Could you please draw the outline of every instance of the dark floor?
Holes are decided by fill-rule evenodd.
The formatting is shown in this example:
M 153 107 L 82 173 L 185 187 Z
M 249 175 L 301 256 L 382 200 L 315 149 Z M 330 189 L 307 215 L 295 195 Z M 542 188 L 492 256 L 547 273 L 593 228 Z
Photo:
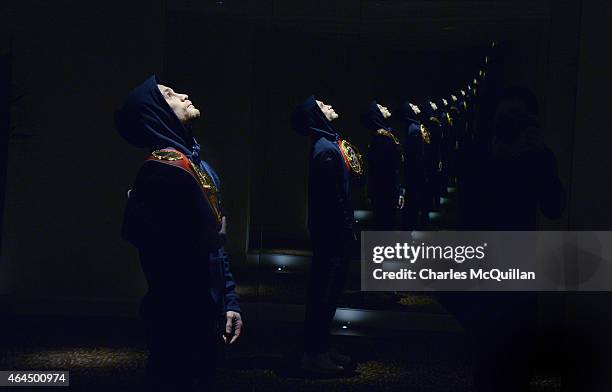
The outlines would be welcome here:
M 292 368 L 301 333 L 295 324 L 248 325 L 240 343 L 227 352 L 227 360 L 218 376 L 228 391 L 470 391 L 470 364 L 462 333 L 405 332 L 387 332 L 376 337 L 335 336 L 335 341 L 342 350 L 354 356 L 358 363 L 356 373 L 340 379 L 309 379 Z M 137 320 L 105 319 L 14 318 L 3 322 L 3 329 L 6 333 L 0 359 L 0 370 L 70 370 L 70 391 L 138 391 L 143 378 L 147 353 L 141 333 L 141 325 Z M 533 380 L 532 391 L 559 391 L 558 377 L 541 375 Z M 17 391 L 41 391 L 53 387 L 17 387 Z
M 330 379 L 312 379 L 296 370 L 302 333 L 299 312 L 289 318 L 288 308 L 275 320 L 293 320 L 289 322 L 265 322 L 246 319 L 245 331 L 238 344 L 229 348 L 226 353 L 226 360 L 218 371 L 220 381 L 228 391 L 424 391 L 431 392 L 470 391 L 471 366 L 464 335 L 456 329 L 422 327 L 411 330 L 401 330 L 386 322 L 370 331 L 359 330 L 361 336 L 334 336 L 335 345 L 358 361 L 356 371 L 342 378 Z M 8 317 L 0 321 L 2 326 L 0 358 L 0 370 L 70 370 L 70 391 L 141 391 L 147 355 L 141 322 L 133 319 L 85 318 L 41 318 Z M 240 279 L 239 291 L 244 302 L 274 304 L 283 306 L 304 304 L 305 300 L 308 262 L 299 263 L 292 269 L 281 269 L 273 264 L 267 265 L 260 255 L 267 252 L 289 256 L 308 256 L 309 253 L 286 249 L 265 252 L 260 249 L 256 253 L 255 273 L 234 271 Z M 356 257 L 346 290 L 340 301 L 340 307 L 429 316 L 439 321 L 446 312 L 432 296 L 421 293 L 366 293 L 359 291 L 359 257 Z M 449 188 L 446 202 L 432 217 L 429 230 L 453 227 L 455 188 Z M 539 375 L 532 380 L 531 392 L 551 392 L 560 390 L 560 380 L 548 366 L 533 370 Z M 17 387 L 16 391 L 66 390 L 58 387 Z M 258 320 L 273 319 L 261 316 Z M 539 360 L 543 364 L 552 361 Z M 359 329 L 353 324 L 350 329 Z

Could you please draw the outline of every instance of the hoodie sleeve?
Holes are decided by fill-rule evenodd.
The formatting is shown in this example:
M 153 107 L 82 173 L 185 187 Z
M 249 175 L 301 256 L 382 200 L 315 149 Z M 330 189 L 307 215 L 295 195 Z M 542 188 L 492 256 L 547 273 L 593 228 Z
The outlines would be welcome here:
M 405 157 L 406 163 L 410 165 L 415 170 L 422 170 L 424 155 L 423 140 L 421 135 L 420 126 L 413 124 L 410 125 L 408 134 L 406 138 L 405 147 Z
M 223 246 L 217 251 L 210 254 L 212 265 L 220 265 L 222 270 L 222 287 L 224 299 L 224 312 L 231 311 L 240 313 L 241 311 L 239 300 L 239 296 L 236 290 L 236 283 L 230 267 L 230 257 Z M 221 216 L 226 216 L 226 212 L 223 207 L 222 198 L 222 186 L 220 177 L 213 167 L 207 163 L 203 162 L 206 170 L 210 175 L 218 190 L 218 197 L 219 207 L 221 211 Z
M 230 269 L 230 258 L 227 252 L 222 248 L 219 253 L 223 259 L 223 271 L 225 284 L 224 299 L 225 307 L 225 311 L 234 311 L 240 313 L 241 311 L 239 300 L 239 296 L 236 290 L 236 283 L 232 273 Z
M 369 153 L 369 165 L 368 169 L 369 177 L 368 191 L 370 198 L 388 198 L 393 200 L 397 200 L 398 195 L 402 194 L 400 180 L 401 157 L 396 145 L 393 140 L 388 137 L 379 135 L 374 137 L 371 143 L 371 147 Z
M 346 230 L 352 230 L 353 214 L 349 195 L 347 189 L 350 189 L 350 177 L 345 173 L 344 162 L 338 152 L 332 149 L 325 149 L 314 156 L 313 163 L 313 173 L 319 186 L 314 191 L 318 194 L 313 195 L 318 201 L 314 207 L 320 210 L 316 213 L 320 218 L 318 223 L 327 230 L 336 232 Z

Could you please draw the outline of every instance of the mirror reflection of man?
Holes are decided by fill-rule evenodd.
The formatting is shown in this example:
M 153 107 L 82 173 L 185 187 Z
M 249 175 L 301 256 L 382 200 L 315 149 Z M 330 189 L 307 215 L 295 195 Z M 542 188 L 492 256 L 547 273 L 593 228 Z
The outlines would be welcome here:
M 421 229 L 427 224 L 429 207 L 428 202 L 428 184 L 426 176 L 426 151 L 428 151 L 426 145 L 431 143 L 431 135 L 422 120 L 422 113 L 419 107 L 409 102 L 405 102 L 402 108 L 402 118 L 405 125 L 404 136 L 404 156 L 405 160 L 403 176 L 406 188 L 406 200 L 404 209 L 402 229 L 407 230 Z
M 401 144 L 394 134 L 387 121 L 392 116 L 388 108 L 373 101 L 368 107 L 362 118 L 364 125 L 371 133 L 370 145 L 368 153 L 368 195 L 371 201 L 374 215 L 376 230 L 394 230 L 396 226 L 396 211 L 403 209 L 405 190 L 401 182 L 401 171 L 404 160 Z
M 526 88 L 508 88 L 499 95 L 496 106 L 492 145 L 490 153 L 479 158 L 470 175 L 475 177 L 469 182 L 471 189 L 464 187 L 461 192 L 467 191 L 471 200 L 462 206 L 468 209 L 463 226 L 474 230 L 537 231 L 537 215 L 539 211 L 550 220 L 562 217 L 566 203 L 566 194 L 558 174 L 557 162 L 554 154 L 545 144 L 539 134 L 537 97 Z M 448 292 L 437 294 L 440 301 L 461 321 L 472 340 L 471 346 L 474 357 L 474 391 L 527 391 L 532 374 L 537 342 L 537 311 L 538 295 L 534 292 Z
M 339 116 L 332 107 L 311 96 L 296 109 L 292 117 L 292 124 L 297 132 L 311 138 L 309 185 L 308 226 L 312 242 L 313 254 L 305 318 L 305 348 L 300 367 L 306 372 L 320 374 L 336 374 L 344 372 L 347 367 L 351 365 L 351 358 L 340 353 L 330 345 L 330 330 L 340 295 L 342 294 L 348 272 L 349 248 L 353 237 L 353 210 L 351 202 L 351 163 L 356 164 L 355 156 L 351 156 L 351 148 L 346 151 L 342 149 L 345 145 L 331 124 Z
M 220 342 L 234 343 L 241 333 L 242 323 L 238 298 L 233 277 L 229 268 L 229 258 L 223 247 L 226 237 L 226 219 L 221 202 L 219 177 L 208 163 L 200 159 L 200 146 L 192 135 L 191 122 L 200 117 L 200 112 L 185 95 L 175 92 L 172 88 L 159 83 L 153 75 L 130 93 L 115 115 L 115 124 L 120 134 L 133 146 L 147 149 L 152 153 L 140 169 L 129 193 L 121 236 L 138 248 L 142 268 L 147 280 L 149 288 L 141 304 L 141 314 L 147 327 L 147 340 L 150 353 L 147 365 L 147 381 L 152 390 L 168 391 L 189 390 L 199 382 L 214 390 L 214 370 L 217 364 L 217 351 Z

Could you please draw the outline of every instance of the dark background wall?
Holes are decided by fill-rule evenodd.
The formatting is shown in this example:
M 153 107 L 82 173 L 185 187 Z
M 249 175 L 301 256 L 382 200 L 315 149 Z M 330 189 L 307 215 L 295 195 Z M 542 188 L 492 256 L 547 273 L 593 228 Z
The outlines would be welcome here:
M 611 221 L 609 213 L 612 209 L 612 177 L 610 171 L 612 167 L 612 100 L 611 87 L 612 51 L 602 49 L 605 42 L 612 40 L 610 25 L 612 18 L 612 6 L 611 1 L 583 1 L 581 9 L 581 16 L 578 59 L 577 64 L 576 100 L 573 137 L 571 145 L 572 154 L 571 191 L 569 203 L 570 226 L 582 230 L 611 230 Z
M 289 128 L 288 117 L 295 104 L 313 92 L 333 104 L 340 114 L 337 129 L 363 150 L 368 140 L 357 118 L 370 99 L 377 99 L 393 108 L 406 99 L 423 100 L 427 95 L 440 96 L 460 87 L 481 62 L 476 56 L 493 38 L 509 48 L 504 60 L 504 80 L 533 88 L 541 102 L 544 138 L 558 156 L 561 177 L 570 194 L 570 208 L 563 220 L 542 223 L 543 227 L 609 228 L 610 194 L 610 103 L 600 98 L 600 90 L 612 87 L 603 76 L 611 66 L 604 29 L 611 5 L 608 1 L 411 1 L 359 1 L 126 2 L 120 10 L 109 4 L 77 9 L 72 2 L 30 2 L 10 5 L 5 15 L 10 35 L 14 95 L 23 97 L 12 106 L 2 242 L 3 260 L 0 266 L 0 292 L 8 303 L 24 312 L 133 314 L 146 287 L 134 250 L 118 238 L 125 193 L 145 153 L 131 148 L 114 133 L 111 114 L 127 91 L 155 71 L 202 108 L 203 119 L 195 130 L 203 146 L 203 156 L 219 170 L 224 184 L 224 198 L 230 221 L 230 250 L 237 265 L 244 263 L 250 236 L 305 238 L 307 143 Z
M 113 128 L 113 110 L 129 89 L 144 79 L 147 74 L 162 71 L 163 14 L 161 2 L 126 2 L 119 11 L 111 4 L 87 9 L 70 1 L 12 2 L 6 15 L 12 43 L 13 96 L 21 98 L 11 108 L 12 127 L 9 140 L 8 171 L 3 228 L 3 261 L 0 267 L 0 292 L 10 295 L 9 302 L 16 310 L 58 313 L 66 312 L 133 313 L 134 305 L 146 287 L 134 251 L 118 237 L 122 212 L 127 190 L 142 158 L 117 136 Z
M 208 116 L 202 125 L 202 138 L 209 144 L 211 160 L 222 151 L 224 157 L 218 163 L 221 170 L 240 177 L 248 174 L 251 186 L 243 191 L 236 183 L 229 198 L 251 196 L 235 205 L 250 205 L 248 218 L 233 224 L 234 229 L 243 232 L 242 222 L 250 222 L 245 232 L 250 247 L 308 246 L 306 225 L 308 157 L 309 141 L 295 134 L 289 123 L 289 116 L 296 105 L 311 93 L 334 106 L 340 117 L 333 125 L 365 154 L 370 137 L 358 120 L 366 105 L 375 99 L 395 110 L 407 99 L 420 104 L 428 97 L 438 98 L 463 89 L 481 68 L 492 40 L 503 40 L 506 46 L 502 79 L 510 83 L 524 84 L 541 91 L 546 89 L 539 82 L 546 73 L 548 36 L 550 11 L 544 3 L 519 6 L 508 3 L 466 3 L 454 8 L 447 3 L 346 1 L 285 3 L 268 1 L 255 3 L 241 2 L 239 6 L 230 2 L 170 6 L 166 52 L 167 76 L 193 91 L 208 110 Z M 356 208 L 368 208 L 368 202 L 363 188 L 354 193 Z M 247 155 L 251 157 L 248 173 L 238 163 Z M 397 111 L 393 123 L 400 132 L 403 128 Z M 241 145 L 248 131 L 249 145 Z M 230 111 L 232 123 L 226 122 Z

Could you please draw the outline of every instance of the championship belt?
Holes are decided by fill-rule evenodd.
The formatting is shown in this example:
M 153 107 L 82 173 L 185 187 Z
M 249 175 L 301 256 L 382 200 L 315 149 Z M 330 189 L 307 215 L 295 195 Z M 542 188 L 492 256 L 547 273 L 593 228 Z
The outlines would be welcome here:
M 396 145 L 397 148 L 400 155 L 400 159 L 402 163 L 404 162 L 404 158 L 403 149 L 399 141 L 392 132 L 389 131 L 385 129 L 379 129 L 378 131 L 377 129 L 377 134 L 391 138 Z
M 209 174 L 204 170 L 197 166 L 183 154 L 175 150 L 165 149 L 153 151 L 152 153 L 146 161 L 152 161 L 170 165 L 181 169 L 187 172 L 195 179 L 203 193 L 218 223 L 220 223 L 222 218 L 219 203 L 218 195 L 219 191 Z
M 393 133 L 385 129 L 379 129 L 378 131 L 377 129 L 377 134 L 382 135 L 388 137 L 392 139 L 396 145 L 399 145 L 400 143 Z
M 420 126 L 420 131 L 423 139 L 426 144 L 430 144 L 431 142 L 431 137 L 429 132 L 425 126 L 425 125 L 421 123 Z
M 440 127 L 442 127 L 442 125 L 440 121 L 437 117 L 433 116 L 432 116 L 428 119 L 433 123 L 434 123 Z
M 361 155 L 355 147 L 351 145 L 348 141 L 341 139 L 338 142 L 339 147 L 347 167 L 353 174 L 357 176 L 361 176 L 364 172 L 364 168 L 363 161 Z
M 451 127 L 454 126 L 454 122 L 453 119 L 449 113 L 447 111 L 446 115 L 446 119 L 448 123 Z

